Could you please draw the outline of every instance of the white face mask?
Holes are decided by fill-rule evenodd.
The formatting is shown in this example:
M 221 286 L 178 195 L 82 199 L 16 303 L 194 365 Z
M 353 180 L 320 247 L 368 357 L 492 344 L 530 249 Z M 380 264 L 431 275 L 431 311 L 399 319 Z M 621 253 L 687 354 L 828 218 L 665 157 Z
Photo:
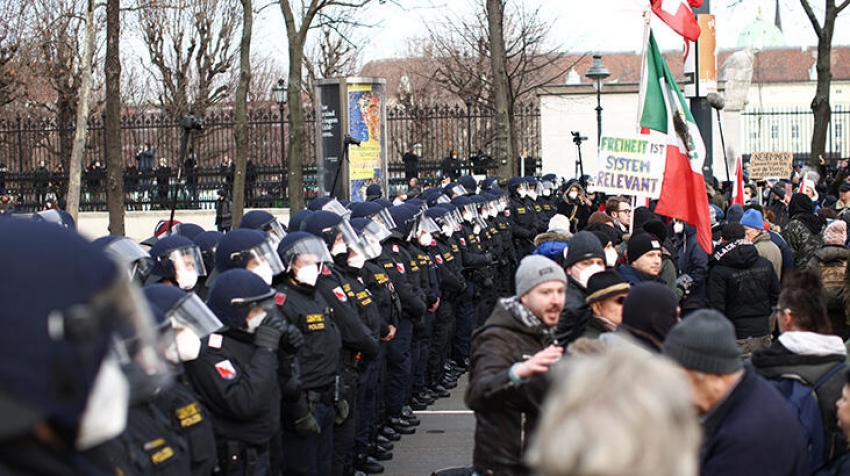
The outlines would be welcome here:
M 420 235 L 418 240 L 420 245 L 424 247 L 430 246 L 433 239 L 433 238 L 431 234 L 432 233 L 426 232 L 421 235 Z
M 675 234 L 679 234 L 683 232 L 684 230 L 684 223 L 680 222 L 675 222 L 673 225 L 673 230 Z
M 576 191 L 570 191 L 568 194 L 569 199 L 574 200 L 578 197 L 578 192 Z
M 271 267 L 268 263 L 264 262 L 248 270 L 262 278 L 265 283 L 270 286 L 272 283 L 274 273 Z
M 355 254 L 351 254 L 348 258 L 347 262 L 349 266 L 353 268 L 360 269 L 364 266 L 365 262 L 365 258 L 363 255 Z
M 441 228 L 443 236 L 450 237 L 453 233 L 453 232 L 450 226 L 446 225 L 443 225 Z
M 618 254 L 617 250 L 613 248 L 609 248 L 604 250 L 605 251 L 606 261 L 607 266 L 611 267 L 615 266 L 617 262 Z
M 344 253 L 348 250 L 344 242 L 335 242 L 330 251 L 331 256 L 335 256 Z
M 527 195 L 533 200 L 536 200 L 537 196 L 538 196 L 536 190 L 530 190 Z
M 473 231 L 476 235 L 480 233 L 481 232 L 481 228 L 480 225 L 476 224 L 473 227 Z
M 465 211 L 462 214 L 462 216 L 463 220 L 467 222 L 471 222 L 473 217 L 472 216 L 471 212 Z
M 130 391 L 129 383 L 119 365 L 112 356 L 108 356 L 103 360 L 88 397 L 85 410 L 80 421 L 75 444 L 77 450 L 84 451 L 92 448 L 118 436 L 123 432 L 126 426 Z
M 201 341 L 198 335 L 188 328 L 184 328 L 175 334 L 175 341 L 177 353 L 180 361 L 185 362 L 196 360 L 198 358 L 201 347 Z
M 604 271 L 604 267 L 594 264 L 587 267 L 580 271 L 579 275 L 578 280 L 582 287 L 587 288 L 587 283 L 590 277 L 599 272 Z
M 528 192 L 525 190 L 520 189 L 518 192 L 518 194 L 520 198 L 524 198 L 527 196 Z
M 185 290 L 191 290 L 196 285 L 198 280 L 198 276 L 197 272 L 193 271 L 181 271 L 176 274 L 176 280 L 179 288 Z
M 259 313 L 254 316 L 246 319 L 247 332 L 251 334 L 254 334 L 256 330 L 264 319 L 265 319 L 268 313 L 264 311 Z
M 299 268 L 296 272 L 295 277 L 296 281 L 309 286 L 315 286 L 317 280 L 319 275 L 319 265 L 309 265 Z
M 545 188 L 544 190 L 543 188 L 542 195 L 545 197 L 549 197 L 551 194 L 551 190 L 547 188 Z

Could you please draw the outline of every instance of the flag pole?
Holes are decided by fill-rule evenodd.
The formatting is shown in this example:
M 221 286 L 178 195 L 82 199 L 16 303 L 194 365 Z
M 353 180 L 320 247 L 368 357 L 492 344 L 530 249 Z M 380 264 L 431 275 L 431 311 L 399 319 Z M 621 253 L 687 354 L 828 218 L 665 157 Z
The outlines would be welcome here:
M 646 81 L 647 81 L 646 74 L 647 63 L 646 59 L 651 28 L 650 29 L 651 10 L 647 7 L 643 12 L 644 25 L 643 44 L 641 60 L 641 72 L 639 94 L 639 100 L 636 123 L 637 127 L 637 132 L 640 133 L 641 125 L 640 127 L 641 117 L 645 101 Z

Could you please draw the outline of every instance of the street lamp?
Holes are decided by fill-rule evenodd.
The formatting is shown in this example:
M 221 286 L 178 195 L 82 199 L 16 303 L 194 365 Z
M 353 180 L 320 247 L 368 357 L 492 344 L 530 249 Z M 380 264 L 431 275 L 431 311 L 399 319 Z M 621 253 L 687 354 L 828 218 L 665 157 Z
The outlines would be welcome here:
M 601 60 L 602 56 L 598 54 L 594 54 L 593 57 L 594 60 L 592 65 L 587 72 L 585 76 L 593 82 L 593 86 L 597 94 L 597 105 L 596 109 L 597 113 L 597 146 L 599 147 L 601 138 L 602 128 L 602 115 L 601 98 L 602 80 L 610 76 L 610 72 L 606 69 Z
M 284 191 L 286 188 L 287 179 L 286 168 L 285 147 L 284 126 L 284 108 L 287 101 L 287 87 L 284 79 L 280 78 L 277 83 L 272 89 L 276 101 L 279 107 L 280 139 L 282 173 L 281 178 L 280 196 L 281 200 L 281 207 L 284 203 Z

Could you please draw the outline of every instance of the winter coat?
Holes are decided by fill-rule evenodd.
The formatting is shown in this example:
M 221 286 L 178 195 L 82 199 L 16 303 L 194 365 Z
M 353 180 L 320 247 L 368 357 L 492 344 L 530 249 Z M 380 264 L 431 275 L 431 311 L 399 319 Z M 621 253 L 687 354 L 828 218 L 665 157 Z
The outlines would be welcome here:
M 757 250 L 759 255 L 770 261 L 777 276 L 781 280 L 783 267 L 782 254 L 778 246 L 772 242 L 770 234 L 762 230 L 752 241 Z
M 794 267 L 797 269 L 804 267 L 818 249 L 820 249 L 823 245 L 822 233 L 815 234 L 800 221 L 796 219 L 791 219 L 787 224 L 781 234 L 794 254 Z
M 648 281 L 655 281 L 666 285 L 667 283 L 659 277 L 653 277 L 645 274 L 639 271 L 630 264 L 624 264 L 617 267 L 617 270 L 620 274 L 629 284 L 633 286 L 641 282 Z
M 794 254 L 781 234 L 772 230 L 768 230 L 765 232 L 769 234 L 771 242 L 779 248 L 782 259 L 782 269 L 783 273 L 793 271 L 794 267 Z
M 841 339 L 837 336 L 817 334 L 809 332 L 785 332 L 769 348 L 756 350 L 752 357 L 752 363 L 757 373 L 767 379 L 778 379 L 783 376 L 792 375 L 797 376 L 812 386 L 822 376 L 829 371 L 837 364 L 846 361 L 846 350 Z M 845 381 L 843 373 L 839 371 L 830 376 L 816 391 L 818 405 L 820 409 L 824 432 L 825 453 L 823 461 L 828 461 L 845 452 L 836 438 L 840 431 L 837 426 L 837 411 L 835 403 L 841 397 Z
M 802 476 L 808 474 L 808 459 L 803 434 L 796 417 L 782 395 L 747 365 L 741 381 L 733 388 L 728 396 L 703 416 L 704 443 L 700 457 L 700 476 Z
M 578 338 L 582 336 L 588 323 L 592 318 L 592 313 L 586 301 L 587 295 L 587 291 L 583 286 L 569 275 L 566 291 L 566 300 L 555 332 L 555 336 L 559 344 L 565 347 Z
M 546 374 L 539 374 L 520 384 L 513 382 L 509 373 L 512 366 L 525 360 L 553 343 L 552 331 L 546 327 L 513 297 L 499 300 L 490 317 L 473 335 L 468 386 L 465 397 L 466 405 L 475 412 L 476 421 L 475 440 L 473 459 L 475 471 L 479 474 L 495 474 L 526 475 L 530 472 L 523 462 L 523 457 L 528 441 L 528 437 L 536 427 L 542 402 L 549 384 Z
M 683 310 L 702 308 L 706 306 L 706 284 L 708 277 L 708 254 L 697 244 L 696 229 L 690 225 L 686 225 L 684 235 L 677 235 L 675 244 L 678 257 L 678 274 L 687 274 L 694 280 L 690 288 L 690 292 L 684 299 L 681 304 Z
M 814 476 L 850 476 L 850 453 L 848 453 L 835 460 L 816 472 Z
M 844 268 L 844 274 L 845 278 L 842 282 L 842 286 L 838 287 L 824 287 L 827 299 L 828 313 L 835 331 L 845 328 L 847 319 L 850 314 L 848 295 L 845 289 L 848 283 L 847 279 L 847 267 L 850 262 L 850 249 L 841 246 L 833 245 L 825 245 L 814 253 L 812 257 L 806 265 L 806 268 L 813 270 L 820 278 L 822 271 L 821 263 L 826 266 L 838 266 Z
M 737 338 L 760 337 L 770 333 L 769 320 L 772 310 L 778 299 L 780 291 L 779 281 L 770 262 L 759 255 L 754 245 L 746 240 L 737 240 L 722 247 L 714 256 L 716 263 L 709 273 L 707 288 L 707 296 L 708 306 L 721 312 L 734 323 Z

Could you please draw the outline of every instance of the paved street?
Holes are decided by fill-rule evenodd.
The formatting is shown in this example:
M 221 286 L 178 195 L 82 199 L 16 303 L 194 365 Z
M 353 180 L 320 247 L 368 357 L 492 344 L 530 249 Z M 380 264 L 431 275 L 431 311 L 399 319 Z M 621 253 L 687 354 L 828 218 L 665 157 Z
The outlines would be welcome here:
M 474 415 L 464 404 L 463 399 L 468 377 L 465 373 L 458 381 L 458 387 L 451 390 L 451 396 L 439 400 L 425 411 L 415 412 L 422 421 L 415 434 L 404 437 L 395 443 L 394 460 L 383 462 L 386 475 L 397 476 L 429 476 L 434 470 L 456 466 L 471 466 L 474 431 Z

